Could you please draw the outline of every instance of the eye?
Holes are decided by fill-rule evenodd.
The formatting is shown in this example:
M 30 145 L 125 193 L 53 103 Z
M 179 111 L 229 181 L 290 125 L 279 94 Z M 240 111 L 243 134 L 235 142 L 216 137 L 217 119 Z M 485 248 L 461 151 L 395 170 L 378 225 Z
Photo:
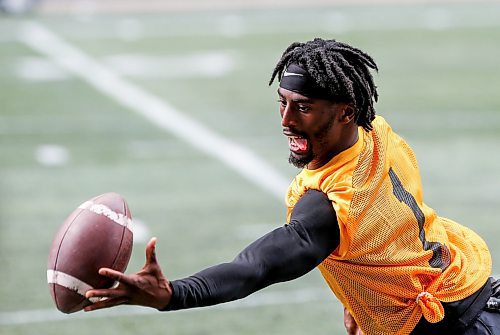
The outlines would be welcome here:
M 281 98 L 279 100 L 278 98 L 279 107 L 279 111 L 281 116 L 283 116 L 283 114 L 286 108 L 287 104 L 286 100 Z
M 283 117 L 285 109 L 286 109 L 286 102 L 285 100 L 280 98 L 280 99 L 277 100 L 278 104 L 279 102 L 279 113 L 281 117 Z
M 299 112 L 303 113 L 307 113 L 310 109 L 310 106 L 306 105 L 299 104 L 297 108 Z

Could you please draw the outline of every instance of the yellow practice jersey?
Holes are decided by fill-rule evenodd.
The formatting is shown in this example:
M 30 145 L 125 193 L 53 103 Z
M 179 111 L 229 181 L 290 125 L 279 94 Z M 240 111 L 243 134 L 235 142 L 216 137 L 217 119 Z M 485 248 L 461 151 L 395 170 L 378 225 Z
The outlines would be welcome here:
M 327 164 L 316 170 L 303 170 L 294 179 L 287 192 L 288 221 L 295 204 L 308 189 L 320 190 L 328 195 L 336 212 L 340 231 L 340 243 L 337 249 L 318 266 L 331 289 L 352 314 L 360 327 L 367 335 L 410 334 L 423 315 L 429 322 L 437 322 L 443 319 L 444 313 L 441 301 L 450 302 L 462 299 L 477 291 L 486 283 L 491 271 L 491 257 L 485 242 L 471 230 L 451 220 L 437 216 L 434 210 L 424 204 L 419 169 L 413 151 L 401 137 L 394 133 L 386 121 L 379 115 L 373 122 L 373 131 L 367 132 L 359 127 L 359 139 L 355 145 L 336 156 Z

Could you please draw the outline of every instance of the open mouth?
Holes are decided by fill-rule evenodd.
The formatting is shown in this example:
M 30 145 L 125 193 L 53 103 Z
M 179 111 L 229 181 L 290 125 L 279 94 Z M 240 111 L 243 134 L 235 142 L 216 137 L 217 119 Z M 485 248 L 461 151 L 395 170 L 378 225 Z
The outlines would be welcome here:
M 292 136 L 288 135 L 289 145 L 289 149 L 293 152 L 300 154 L 307 152 L 308 146 L 308 141 L 306 138 L 299 136 Z

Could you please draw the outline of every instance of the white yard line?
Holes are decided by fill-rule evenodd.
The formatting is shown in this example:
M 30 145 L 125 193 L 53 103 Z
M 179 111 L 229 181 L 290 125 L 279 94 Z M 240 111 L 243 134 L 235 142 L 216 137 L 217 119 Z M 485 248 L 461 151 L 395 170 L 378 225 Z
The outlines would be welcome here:
M 88 313 L 80 312 L 72 314 L 64 314 L 58 311 L 54 308 L 46 309 L 21 310 L 9 312 L 0 312 L 0 326 L 39 323 L 59 321 L 64 321 L 80 319 L 115 317 L 122 317 L 149 314 L 158 314 L 157 310 L 133 306 L 121 306 L 111 309 Z M 264 306 L 299 304 L 315 302 L 322 302 L 326 303 L 336 301 L 326 288 L 312 288 L 308 289 L 304 289 L 270 292 L 258 292 L 244 299 L 224 304 L 212 306 L 212 308 L 219 309 L 229 309 L 256 308 Z M 200 311 L 197 309 L 183 310 L 182 313 L 194 313 Z M 500 274 L 494 274 L 493 278 L 500 278 Z
M 255 0 L 251 1 L 243 0 L 216 0 L 202 1 L 194 0 L 174 1 L 152 0 L 147 1 L 131 0 L 114 1 L 96 0 L 77 1 L 53 0 L 45 1 L 39 6 L 42 13 L 70 13 L 81 12 L 89 14 L 98 13 L 111 13 L 115 12 L 124 13 L 148 12 L 189 11 L 223 10 L 266 9 L 281 9 L 286 10 L 292 8 L 318 8 L 348 6 L 385 5 L 401 5 L 424 4 L 428 5 L 432 1 L 426 0 L 338 0 L 334 1 L 328 0 L 310 0 L 306 2 L 299 0 Z M 476 3 L 494 3 L 499 0 L 480 1 L 476 0 L 441 0 L 439 4 L 448 4 L 473 2 Z
M 273 24 L 260 23 L 256 25 L 244 15 L 236 13 L 229 13 L 222 15 L 214 11 L 214 15 L 199 21 L 195 24 L 182 24 L 178 17 L 161 23 L 161 29 L 153 22 L 158 19 L 151 18 L 147 24 L 140 21 L 124 18 L 111 21 L 106 17 L 105 28 L 97 29 L 89 26 L 87 20 L 102 20 L 99 16 L 90 15 L 84 20 L 78 15 L 74 18 L 76 28 L 69 28 L 64 34 L 76 39 L 110 39 L 135 40 L 141 38 L 180 36 L 217 36 L 234 37 L 257 34 L 264 35 L 286 33 L 324 33 L 328 32 L 338 34 L 353 32 L 397 31 L 418 29 L 431 30 L 441 30 L 465 28 L 496 28 L 500 26 L 500 21 L 495 14 L 498 2 L 490 2 L 487 10 L 476 9 L 471 12 L 467 6 L 463 8 L 450 6 L 444 3 L 436 4 L 429 4 L 424 8 L 414 10 L 404 5 L 393 4 L 379 8 L 375 7 L 359 7 L 360 11 L 351 11 L 357 6 L 327 6 L 319 13 L 315 11 L 288 11 L 286 18 L 296 19 L 298 23 L 293 25 L 277 24 L 276 22 L 285 22 L 283 16 L 276 16 Z M 17 37 L 10 32 L 18 25 L 11 23 L 3 27 L 5 31 L 0 31 L 0 43 L 13 41 Z M 482 7 L 489 3 L 481 3 Z M 315 24 L 310 24 L 311 19 Z
M 278 199 L 282 200 L 289 181 L 266 162 L 248 149 L 221 136 L 173 107 L 169 103 L 121 77 L 111 69 L 62 39 L 42 25 L 34 21 L 28 21 L 23 26 L 18 35 L 19 41 L 48 58 L 69 72 L 86 82 L 100 92 L 127 108 L 143 116 L 160 128 L 171 133 L 206 154 L 218 159 L 231 168 Z
M 50 309 L 44 309 L 24 310 L 9 312 L 0 312 L 0 326 L 62 321 L 93 318 L 116 317 L 121 317 L 146 314 L 158 314 L 157 310 L 133 306 L 125 306 L 106 310 L 88 313 L 83 312 L 79 312 L 72 314 L 64 314 L 58 311 L 54 308 Z M 321 289 L 302 289 L 290 291 L 270 292 L 259 292 L 245 299 L 215 306 L 211 308 L 224 309 L 230 309 L 253 308 L 274 305 L 310 303 L 311 302 L 328 302 L 334 301 L 333 295 L 328 294 L 327 288 Z M 195 312 L 198 310 L 187 310 L 182 313 L 191 312 Z

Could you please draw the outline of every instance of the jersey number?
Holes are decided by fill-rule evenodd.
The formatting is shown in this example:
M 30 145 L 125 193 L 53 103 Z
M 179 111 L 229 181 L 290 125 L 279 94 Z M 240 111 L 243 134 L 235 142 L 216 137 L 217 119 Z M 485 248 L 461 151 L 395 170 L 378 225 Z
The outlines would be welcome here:
M 413 195 L 404 188 L 400 180 L 391 167 L 389 173 L 390 178 L 393 188 L 393 193 L 398 200 L 408 206 L 412 211 L 417 221 L 419 229 L 419 238 L 422 243 L 424 250 L 432 250 L 433 254 L 429 262 L 430 266 L 434 268 L 439 268 L 444 271 L 450 264 L 451 260 L 449 248 L 448 247 L 438 242 L 430 242 L 426 240 L 424 228 L 425 220 L 425 216 L 424 214 L 418 205 Z

